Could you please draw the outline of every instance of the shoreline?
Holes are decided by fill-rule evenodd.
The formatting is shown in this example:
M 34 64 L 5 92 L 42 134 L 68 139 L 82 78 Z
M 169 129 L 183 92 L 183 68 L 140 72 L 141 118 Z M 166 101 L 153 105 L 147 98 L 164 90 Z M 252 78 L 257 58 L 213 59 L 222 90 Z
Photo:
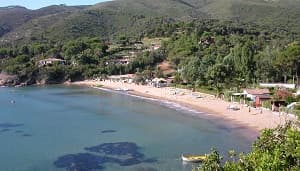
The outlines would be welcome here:
M 190 109 L 197 111 L 195 115 L 198 117 L 203 117 L 204 114 L 212 118 L 220 119 L 234 127 L 243 129 L 246 128 L 257 133 L 266 128 L 274 128 L 285 123 L 287 119 L 289 120 L 293 119 L 283 115 L 277 115 L 272 112 L 268 110 L 263 110 L 261 115 L 260 110 L 252 109 L 251 108 L 251 112 L 248 111 L 248 107 L 244 107 L 241 105 L 235 104 L 239 106 L 240 110 L 237 111 L 227 110 L 228 106 L 234 104 L 232 103 L 228 102 L 215 98 L 211 95 L 206 94 L 198 92 L 191 92 L 190 90 L 182 89 L 175 89 L 170 87 L 158 88 L 148 86 L 117 82 L 105 81 L 97 81 L 87 80 L 83 81 L 69 83 L 65 83 L 65 85 L 71 85 L 86 86 L 94 88 L 103 89 L 103 90 L 108 89 L 114 91 L 118 91 L 115 89 L 124 88 L 131 90 L 126 92 L 130 95 L 141 97 L 145 97 L 159 101 L 169 102 L 177 104 L 185 108 Z M 170 94 L 170 92 L 178 91 L 178 94 Z M 197 97 L 192 93 L 198 93 Z M 103 87 L 96 87 L 101 85 Z
M 104 87 L 98 87 L 88 86 L 88 87 L 105 91 L 107 91 L 120 94 L 137 98 L 144 100 L 150 101 L 152 102 L 168 108 L 180 111 L 188 112 L 187 116 L 191 117 L 195 117 L 198 119 L 206 119 L 210 120 L 216 124 L 216 125 L 225 129 L 234 130 L 241 133 L 249 138 L 254 140 L 259 136 L 260 132 L 261 131 L 257 129 L 248 125 L 245 125 L 237 122 L 231 119 L 223 118 L 220 116 L 216 116 L 216 114 L 213 114 L 209 112 L 203 110 L 191 105 L 165 99 L 156 97 L 150 95 L 144 94 L 134 91 L 124 92 L 120 92 L 110 88 Z M 80 85 L 76 85 L 74 86 L 78 86 Z

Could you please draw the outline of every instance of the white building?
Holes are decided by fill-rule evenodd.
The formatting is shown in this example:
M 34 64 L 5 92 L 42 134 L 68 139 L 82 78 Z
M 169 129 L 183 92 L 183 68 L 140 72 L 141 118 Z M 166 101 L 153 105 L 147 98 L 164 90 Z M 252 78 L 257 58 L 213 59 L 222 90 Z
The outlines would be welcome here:
M 266 88 L 270 88 L 275 87 L 281 88 L 281 87 L 289 89 L 295 89 L 296 87 L 296 85 L 294 84 L 277 83 L 260 83 L 260 87 Z
M 54 58 L 49 58 L 41 60 L 38 62 L 38 66 L 40 67 L 49 65 L 58 64 L 63 64 L 64 65 L 65 64 L 65 60 Z

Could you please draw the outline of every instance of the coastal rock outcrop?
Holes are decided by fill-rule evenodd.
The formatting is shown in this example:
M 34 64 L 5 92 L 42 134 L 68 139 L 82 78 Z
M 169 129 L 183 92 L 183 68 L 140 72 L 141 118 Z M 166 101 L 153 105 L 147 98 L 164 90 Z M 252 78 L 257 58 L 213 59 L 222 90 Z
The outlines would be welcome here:
M 43 76 L 39 75 L 13 75 L 5 73 L 0 73 L 0 86 L 6 86 L 10 87 L 17 86 L 27 86 L 37 84 L 37 85 L 56 84 L 60 84 L 65 82 L 67 80 L 63 77 L 61 77 L 53 79 L 48 77 L 49 76 L 41 75 Z
M 15 75 L 11 75 L 4 73 L 0 73 L 0 86 L 12 86 L 19 85 L 20 83 L 20 82 L 19 78 Z

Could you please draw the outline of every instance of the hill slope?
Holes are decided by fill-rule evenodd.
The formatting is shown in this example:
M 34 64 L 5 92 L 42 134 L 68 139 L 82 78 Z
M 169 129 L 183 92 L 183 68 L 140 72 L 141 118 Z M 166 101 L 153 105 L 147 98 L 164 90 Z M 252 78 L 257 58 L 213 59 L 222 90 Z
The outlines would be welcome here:
M 23 7 L 18 6 L 2 7 L 0 9 L 0 37 L 4 37 L 0 40 L 2 43 L 14 41 L 22 39 L 27 36 L 31 35 L 37 31 L 41 32 L 45 32 L 46 28 L 59 20 L 64 18 L 69 15 L 73 14 L 74 12 L 85 8 L 87 6 L 82 6 L 70 7 L 62 5 L 53 5 L 55 6 L 50 6 L 36 10 L 30 10 Z
M 265 27 L 272 27 L 270 28 L 292 31 L 299 35 L 300 21 L 300 0 L 162 0 L 115 0 L 117 1 L 106 2 L 87 7 L 76 7 L 56 6 L 48 7 L 33 11 L 21 7 L 9 8 L 0 8 L 0 42 L 27 41 L 39 39 L 62 40 L 84 36 L 99 36 L 109 38 L 122 34 L 127 34 L 136 36 L 142 34 L 145 29 L 149 29 L 158 25 L 175 21 L 185 21 L 197 19 L 210 18 L 233 20 L 237 22 L 246 22 L 255 23 Z

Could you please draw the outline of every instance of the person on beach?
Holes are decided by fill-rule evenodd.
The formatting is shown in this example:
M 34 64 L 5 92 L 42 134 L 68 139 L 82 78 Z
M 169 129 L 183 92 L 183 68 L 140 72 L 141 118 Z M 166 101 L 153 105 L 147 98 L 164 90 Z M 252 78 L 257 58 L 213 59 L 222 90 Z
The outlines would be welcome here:
M 260 114 L 264 113 L 263 112 L 262 106 L 260 109 Z

